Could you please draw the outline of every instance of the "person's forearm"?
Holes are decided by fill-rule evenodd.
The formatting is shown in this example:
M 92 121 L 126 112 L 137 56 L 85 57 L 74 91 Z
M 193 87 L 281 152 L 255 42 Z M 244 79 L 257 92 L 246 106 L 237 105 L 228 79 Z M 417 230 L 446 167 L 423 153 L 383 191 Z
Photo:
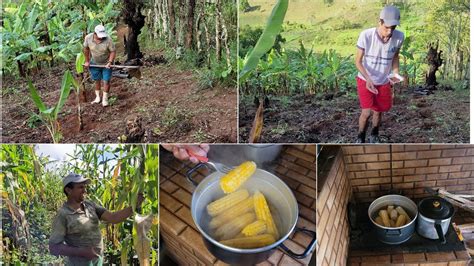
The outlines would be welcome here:
M 51 245 L 50 243 L 49 247 L 51 255 L 60 256 L 74 256 L 85 257 L 84 252 L 85 254 L 85 249 L 83 248 L 70 246 L 65 244 L 57 244 Z
M 371 81 L 371 79 L 366 70 L 362 64 L 362 62 L 358 61 L 356 61 L 356 67 L 358 70 L 362 75 L 366 81 Z
M 131 206 L 118 211 L 111 213 L 111 216 L 109 222 L 113 224 L 119 223 L 124 221 L 133 214 L 133 211 Z
M 113 61 L 115 58 L 116 52 L 114 51 L 110 53 L 108 61 L 110 62 L 114 62 Z
M 399 74 L 399 54 L 397 53 L 394 57 L 392 63 L 392 72 L 398 74 Z
M 90 62 L 90 49 L 88 48 L 84 48 L 83 53 L 84 51 L 85 61 L 86 62 Z

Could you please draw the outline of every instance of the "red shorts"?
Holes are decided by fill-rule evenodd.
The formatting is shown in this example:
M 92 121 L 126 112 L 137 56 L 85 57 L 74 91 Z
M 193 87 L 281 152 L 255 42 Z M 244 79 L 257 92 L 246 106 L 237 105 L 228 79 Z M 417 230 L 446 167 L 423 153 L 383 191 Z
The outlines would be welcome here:
M 356 76 L 357 84 L 357 88 L 359 97 L 360 105 L 362 109 L 371 109 L 377 112 L 385 112 L 391 109 L 392 105 L 392 89 L 390 83 L 382 85 L 377 85 L 374 87 L 378 90 L 379 94 L 374 94 L 366 88 L 366 81 Z

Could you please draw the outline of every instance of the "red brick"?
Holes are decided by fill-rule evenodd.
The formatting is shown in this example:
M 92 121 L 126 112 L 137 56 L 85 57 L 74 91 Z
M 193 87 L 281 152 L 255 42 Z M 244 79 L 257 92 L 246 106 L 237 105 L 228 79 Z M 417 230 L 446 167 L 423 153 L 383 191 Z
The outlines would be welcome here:
M 287 176 L 295 180 L 308 186 L 312 188 L 316 188 L 316 184 L 315 180 L 311 179 L 306 176 L 290 170 L 290 171 L 287 172 L 286 176 Z
M 422 167 L 427 166 L 428 160 L 409 160 L 404 162 L 404 167 L 408 167 L 406 168 L 413 167 Z
M 158 187 L 163 190 L 170 194 L 177 190 L 179 187 L 177 186 L 172 182 L 168 180 L 164 182 Z
M 198 230 L 196 226 L 192 217 L 191 212 L 189 208 L 181 208 L 174 214 L 177 216 L 188 225 L 192 227 L 196 230 Z
M 170 180 L 171 180 L 176 184 L 190 193 L 194 193 L 193 192 L 195 188 L 193 184 L 183 175 L 179 173 L 175 174 Z
M 369 178 L 368 180 L 370 185 L 371 184 L 375 184 L 390 183 L 391 179 L 389 178 L 383 177 L 385 178 Z
M 359 192 L 365 192 L 374 191 L 378 191 L 380 189 L 380 185 L 368 185 L 366 186 L 358 186 L 357 188 Z
M 472 157 L 461 157 L 453 158 L 453 164 L 470 164 L 474 163 L 474 157 L 470 156 Z
M 378 177 L 379 175 L 379 171 L 377 170 L 370 170 L 372 171 L 356 172 L 355 173 L 356 178 L 361 178 Z
M 403 183 L 393 184 L 393 188 L 398 189 L 409 189 L 414 188 L 414 183 L 412 182 L 408 183 Z
M 452 252 L 428 252 L 430 253 L 426 253 L 427 261 L 432 262 L 448 262 L 454 260 L 456 260 L 456 257 L 454 253 Z
M 449 179 L 462 178 L 467 178 L 471 176 L 471 172 L 469 171 L 465 172 L 459 172 L 449 173 L 449 177 L 448 177 Z
M 286 150 L 286 153 L 295 156 L 296 158 L 300 158 L 302 159 L 310 162 L 314 162 L 316 161 L 316 157 L 315 154 L 309 154 L 296 149 L 291 149 L 291 148 Z
M 413 176 L 404 176 L 403 179 L 404 183 L 405 182 L 422 181 L 425 180 L 426 176 L 424 175 L 417 175 Z
M 470 257 L 468 253 L 469 252 L 462 250 L 464 251 L 456 251 L 454 252 L 456 256 L 457 259 L 462 260 L 466 260 L 470 259 Z
M 467 178 L 458 180 L 458 184 L 460 185 L 467 184 L 474 184 L 474 177 L 470 177 L 472 178 Z
M 439 180 L 437 181 L 436 182 L 436 186 L 446 186 L 455 185 L 457 184 L 457 180 Z
M 463 156 L 464 156 L 466 152 L 466 149 L 450 149 L 448 150 L 443 150 L 442 156 L 445 157 Z
M 404 169 L 393 169 L 393 171 L 392 171 L 394 176 L 403 175 L 411 175 L 415 174 L 415 168 L 406 168 Z
M 438 158 L 436 159 L 430 159 L 429 162 L 429 166 L 433 166 L 446 165 L 450 165 L 451 163 L 452 158 Z
M 216 259 L 208 250 L 204 244 L 203 240 L 200 233 L 199 233 L 192 228 L 191 227 L 187 227 L 179 236 L 179 238 L 183 244 L 188 245 L 188 247 L 192 249 L 195 255 L 197 255 L 200 259 L 205 260 L 205 262 L 213 264 Z
M 458 185 L 456 186 L 447 186 L 446 189 L 448 191 L 463 191 L 467 190 L 469 185 Z
M 324 233 L 321 239 L 321 241 L 318 249 L 317 250 L 317 258 L 324 258 L 324 253 L 325 255 L 326 250 L 328 247 L 329 238 L 327 233 Z
M 418 159 L 429 158 L 439 158 L 441 155 L 441 151 L 439 150 L 434 150 L 430 151 L 421 151 L 417 152 L 417 157 Z
M 366 169 L 366 164 L 364 163 L 360 163 L 358 164 L 351 164 L 347 165 L 347 170 L 350 171 L 365 171 Z
M 326 228 L 327 222 L 329 219 L 329 215 L 330 213 L 327 207 L 324 207 L 324 208 L 321 215 L 317 221 L 317 235 L 320 236 L 325 232 Z
M 283 252 L 278 249 L 266 260 L 269 262 L 273 264 L 273 265 L 277 265 L 278 263 L 281 259 L 283 255 Z
M 408 144 L 410 145 L 405 145 L 405 151 L 412 151 L 429 150 L 430 148 L 431 147 L 427 144 L 422 144 L 416 145 L 418 144 L 412 145 Z
M 438 172 L 438 168 L 437 166 L 435 167 L 428 167 L 416 168 L 416 174 L 431 174 L 436 173 Z
M 435 186 L 436 185 L 436 181 L 424 181 L 422 182 L 415 182 L 415 188 L 421 188 L 419 187 L 423 188 L 427 187 L 431 188 Z
M 379 162 L 386 161 L 390 161 L 390 154 L 388 153 L 384 153 L 382 154 L 378 154 L 378 160 Z
M 353 163 L 374 162 L 378 161 L 378 157 L 377 154 L 361 154 L 359 155 L 352 155 L 352 159 Z
M 316 152 L 316 144 L 306 144 L 308 145 L 304 145 L 304 151 L 310 154 L 314 154 L 315 156 Z
M 473 171 L 474 169 L 474 164 L 466 164 L 462 166 L 462 170 L 465 171 Z
M 425 258 L 425 254 L 423 253 L 405 253 L 407 254 L 403 254 L 404 262 L 407 263 L 413 263 L 426 262 Z
M 380 153 L 389 152 L 390 148 L 389 150 L 390 146 L 388 145 L 364 145 L 365 153 Z
M 173 197 L 178 200 L 189 208 L 191 204 L 192 194 L 189 193 L 182 189 L 180 189 L 178 190 L 172 194 Z
M 452 165 L 448 166 L 440 166 L 439 169 L 439 173 L 453 172 L 457 172 L 461 171 L 462 165 Z
M 296 198 L 298 202 L 308 207 L 310 207 L 313 202 L 315 198 L 309 197 L 305 195 L 302 193 L 294 193 Z M 313 197 L 316 197 L 316 194 L 314 194 Z M 303 184 L 302 186 L 304 186 Z M 316 210 L 316 207 L 315 208 Z
M 416 152 L 403 152 L 399 153 L 392 153 L 392 160 L 409 160 L 416 159 Z
M 374 163 L 368 163 L 366 164 L 367 170 L 372 170 L 385 169 L 389 169 L 390 167 L 390 162 L 376 162 Z
M 171 232 L 175 235 L 177 235 L 183 231 L 186 226 L 186 224 L 171 213 L 165 208 L 162 206 L 160 206 L 160 228 L 162 228 Z
M 160 168 L 159 171 L 160 169 L 159 173 L 160 171 L 160 176 L 163 176 L 167 178 L 171 177 L 172 175 L 176 173 L 177 172 L 173 169 L 164 164 L 160 164 Z
M 352 179 L 350 182 L 352 185 L 353 186 L 368 185 L 368 179 Z
M 363 154 L 364 152 L 364 147 L 361 145 L 358 145 L 354 146 L 342 146 L 342 147 L 344 154 Z
M 466 156 L 467 155 L 469 156 L 474 155 L 474 148 L 468 148 L 466 152 Z
M 445 174 L 428 174 L 426 178 L 428 180 L 436 180 L 447 179 L 448 175 L 447 173 Z
M 392 147 L 392 152 L 401 152 L 405 151 L 405 147 L 406 145 L 397 144 L 393 144 Z
M 373 263 L 377 263 L 386 264 L 391 262 L 391 258 L 390 255 L 378 255 L 376 256 L 363 256 L 362 259 L 362 263 L 366 262 Z
M 280 261 L 278 265 L 289 265 L 287 266 L 294 265 L 303 265 L 303 264 L 296 260 L 292 258 L 285 254 L 284 254 Z
M 168 194 L 166 192 L 162 191 L 161 190 L 159 194 L 160 200 L 160 205 L 162 205 L 166 208 L 171 212 L 175 212 L 180 208 L 183 206 L 183 205 Z
M 324 186 L 320 192 L 318 193 L 317 204 L 318 210 L 321 210 L 324 206 L 326 203 L 329 196 L 330 190 L 331 189 L 327 186 Z

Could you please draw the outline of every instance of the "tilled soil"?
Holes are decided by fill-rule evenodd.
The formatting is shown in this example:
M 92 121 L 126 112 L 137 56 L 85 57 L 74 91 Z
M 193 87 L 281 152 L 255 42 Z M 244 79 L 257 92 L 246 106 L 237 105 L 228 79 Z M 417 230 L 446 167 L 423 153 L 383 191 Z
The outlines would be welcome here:
M 264 126 L 260 142 L 275 143 L 354 143 L 357 137 L 358 125 L 358 119 L 360 112 L 357 96 L 346 94 L 338 97 L 331 95 L 310 96 L 298 95 L 284 99 L 273 97 L 264 112 Z M 380 131 L 381 142 L 390 143 L 469 143 L 469 91 L 450 91 L 436 90 L 432 95 L 417 95 L 413 93 L 414 88 L 409 88 L 396 95 L 392 109 L 384 114 Z M 247 142 L 249 134 L 255 114 L 256 106 L 251 100 L 241 100 L 239 110 L 239 132 L 240 142 Z
M 192 70 L 181 71 L 175 65 L 160 64 L 141 67 L 142 79 L 122 79 L 113 77 L 111 83 L 110 106 L 104 108 L 99 104 L 89 104 L 95 98 L 93 82 L 86 83 L 87 103 L 82 103 L 83 113 L 82 117 L 84 127 L 80 131 L 77 116 L 77 97 L 72 91 L 60 114 L 59 121 L 64 143 L 118 143 L 121 136 L 126 135 L 127 121 L 138 121 L 144 136 L 134 142 L 179 142 L 183 143 L 200 142 L 236 142 L 237 138 L 237 97 L 236 88 L 225 88 L 199 89 L 198 81 Z M 25 79 L 5 76 L 3 80 L 2 93 L 2 143 L 46 143 L 52 140 L 45 126 L 29 118 L 38 111 L 29 96 Z M 43 100 L 50 107 L 58 101 L 62 76 L 67 67 L 72 69 L 72 65 L 45 69 L 31 77 Z M 132 142 L 129 138 L 126 142 Z

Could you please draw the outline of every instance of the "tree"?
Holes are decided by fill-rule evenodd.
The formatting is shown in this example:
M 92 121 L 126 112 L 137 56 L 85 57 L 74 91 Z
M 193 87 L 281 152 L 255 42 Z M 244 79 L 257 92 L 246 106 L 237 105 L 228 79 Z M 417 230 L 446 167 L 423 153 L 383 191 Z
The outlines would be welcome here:
M 141 12 L 144 4 L 143 4 L 142 0 L 124 0 L 122 14 L 123 18 L 125 22 L 129 27 L 129 33 L 125 45 L 127 56 L 127 61 L 138 59 L 143 57 L 138 42 L 138 37 L 141 32 L 142 27 L 145 25 L 145 16 Z

